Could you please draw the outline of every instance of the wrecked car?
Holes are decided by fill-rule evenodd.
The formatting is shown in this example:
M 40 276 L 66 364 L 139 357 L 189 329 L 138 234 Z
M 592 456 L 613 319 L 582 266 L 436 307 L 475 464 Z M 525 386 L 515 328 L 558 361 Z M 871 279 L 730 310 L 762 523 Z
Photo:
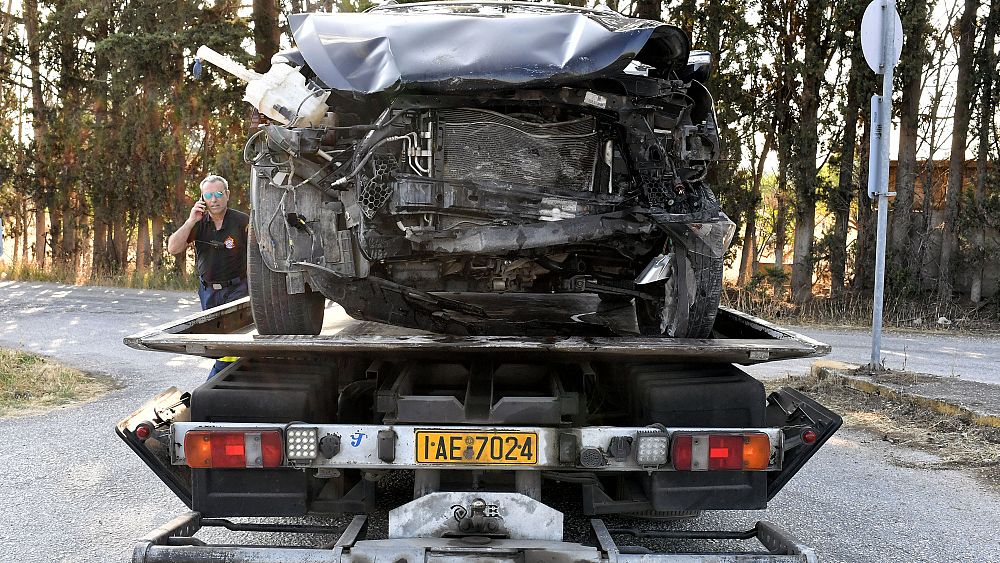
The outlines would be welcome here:
M 252 213 L 248 269 L 253 314 L 260 334 L 316 334 L 321 330 L 325 298 L 338 302 L 352 317 L 455 335 L 612 334 L 624 332 L 582 315 L 567 316 L 564 322 L 504 322 L 523 294 L 593 294 L 598 307 L 634 308 L 634 331 L 649 336 L 709 338 L 719 304 L 724 254 L 735 230 L 704 178 L 720 151 L 713 100 L 705 85 L 710 55 L 690 49 L 689 37 L 677 27 L 603 11 L 531 3 L 447 2 L 382 6 L 364 13 L 290 15 L 295 48 L 276 55 L 266 75 L 233 68 L 229 61 L 204 47 L 198 54 L 247 80 L 247 99 L 270 119 L 248 141 L 244 156 L 252 168 Z M 491 306 L 502 295 L 505 307 Z

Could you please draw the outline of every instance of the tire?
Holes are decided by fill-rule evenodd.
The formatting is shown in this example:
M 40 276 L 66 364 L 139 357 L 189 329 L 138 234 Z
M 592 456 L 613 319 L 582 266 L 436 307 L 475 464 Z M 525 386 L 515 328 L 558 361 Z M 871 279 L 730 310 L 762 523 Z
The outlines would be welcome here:
M 326 299 L 321 293 L 310 291 L 300 294 L 287 294 L 286 274 L 270 270 L 264 262 L 253 227 L 248 232 L 248 252 L 247 263 L 249 290 L 252 313 L 259 335 L 317 335 L 322 329 Z
M 675 245 L 668 278 L 656 290 L 663 296 L 654 301 L 636 298 L 636 313 L 641 334 L 682 338 L 705 338 L 710 337 L 718 311 L 722 291 L 723 259 L 689 252 L 679 245 Z M 683 298 L 678 294 L 681 285 L 680 275 L 684 276 L 683 285 L 689 289 Z M 681 307 L 687 307 L 687 320 L 680 313 Z

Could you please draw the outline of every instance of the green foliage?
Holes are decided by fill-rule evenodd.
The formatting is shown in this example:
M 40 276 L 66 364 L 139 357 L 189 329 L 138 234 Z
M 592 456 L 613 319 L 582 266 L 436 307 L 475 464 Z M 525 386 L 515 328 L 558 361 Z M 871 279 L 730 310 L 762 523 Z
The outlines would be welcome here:
M 32 116 L 30 91 L 11 85 L 30 82 L 24 28 L 14 24 L 0 40 L 0 161 L 0 210 L 8 235 L 20 234 L 10 216 L 29 217 L 37 207 L 57 216 L 77 216 L 80 236 L 91 236 L 101 226 L 125 225 L 125 231 L 100 241 L 111 281 L 130 284 L 173 284 L 152 268 L 151 281 L 125 281 L 132 255 L 123 250 L 134 243 L 139 222 L 156 217 L 168 234 L 185 216 L 197 192 L 197 181 L 207 173 L 221 173 L 231 180 L 234 207 L 246 209 L 248 170 L 240 158 L 249 116 L 239 82 L 207 65 L 200 81 L 188 73 L 194 50 L 203 43 L 249 66 L 253 61 L 249 3 L 230 0 L 139 0 L 125 3 L 108 0 L 40 0 L 40 33 L 43 108 Z M 707 179 L 726 212 L 739 225 L 754 215 L 758 226 L 758 248 L 772 248 L 780 207 L 786 214 L 784 240 L 792 241 L 794 204 L 817 200 L 820 221 L 849 195 L 837 191 L 844 111 L 850 103 L 867 112 L 867 94 L 855 100 L 846 87 L 860 16 L 868 0 L 846 0 L 836 3 L 807 0 L 674 0 L 664 3 L 640 2 L 693 36 L 692 46 L 713 52 L 714 64 L 708 86 L 715 99 L 722 155 Z M 981 206 L 964 193 L 958 227 L 961 267 L 976 268 L 1000 259 L 996 245 L 985 245 L 976 237 L 984 225 L 995 234 L 1000 210 L 999 179 L 994 168 Z M 933 0 L 899 0 L 908 53 L 896 69 L 897 82 L 926 73 L 932 51 L 946 52 L 954 38 L 953 22 L 946 22 L 940 44 L 915 39 L 931 32 L 927 14 L 946 6 Z M 359 12 L 372 7 L 372 0 L 302 1 L 278 2 L 282 13 L 309 11 Z M 770 170 L 758 179 L 761 195 L 753 193 L 763 138 L 771 137 L 786 181 L 778 194 L 777 179 Z M 974 89 L 994 83 L 991 100 L 977 111 L 995 114 L 997 95 L 995 61 L 981 53 Z M 819 264 L 844 253 L 844 242 L 831 237 L 829 225 L 808 260 Z M 895 291 L 916 292 L 920 273 L 895 269 L 886 281 Z M 870 93 L 876 90 L 877 78 L 864 67 L 856 91 Z M 976 45 L 983 45 L 989 20 L 983 17 L 976 29 Z M 636 10 L 640 4 L 613 0 L 606 5 L 625 11 Z M 758 274 L 751 283 L 767 286 L 785 282 Z M 58 227 L 47 233 L 50 254 L 60 241 Z M 596 0 L 557 0 L 561 4 L 596 6 Z M 744 231 L 740 227 L 727 261 L 732 261 Z M 990 160 L 998 159 L 994 118 Z M 936 125 L 942 116 L 923 110 L 921 117 Z M 15 134 L 20 121 L 25 132 L 20 141 Z M 865 155 L 857 155 L 858 167 L 865 167 Z M 995 13 L 984 4 L 979 14 Z M 165 269 L 175 262 L 158 259 Z
M 780 293 L 780 289 L 789 282 L 789 275 L 783 268 L 779 268 L 774 266 L 764 268 L 762 272 L 756 272 L 751 276 L 744 289 L 751 294 L 760 298 L 777 295 Z

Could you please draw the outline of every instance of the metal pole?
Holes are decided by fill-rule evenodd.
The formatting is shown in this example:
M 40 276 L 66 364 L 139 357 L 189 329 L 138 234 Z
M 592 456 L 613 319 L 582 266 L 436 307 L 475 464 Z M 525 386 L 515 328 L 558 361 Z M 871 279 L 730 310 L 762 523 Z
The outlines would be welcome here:
M 886 238 L 888 199 L 886 195 L 877 196 L 878 202 L 877 232 L 874 299 L 873 306 L 872 337 L 871 368 L 879 368 L 881 364 L 880 352 L 881 348 L 881 337 L 883 306 L 883 294 Z
M 878 123 L 875 131 L 878 139 L 877 174 L 869 174 L 869 192 L 878 202 L 875 279 L 873 306 L 871 368 L 875 369 L 881 367 L 881 336 L 884 293 L 884 278 L 888 199 L 892 194 L 888 189 L 889 150 L 891 126 L 891 106 L 894 60 L 896 1 L 892 0 L 884 0 L 883 4 L 882 33 L 882 59 L 880 69 L 883 77 L 882 86 L 882 95 L 878 97 L 877 103 Z

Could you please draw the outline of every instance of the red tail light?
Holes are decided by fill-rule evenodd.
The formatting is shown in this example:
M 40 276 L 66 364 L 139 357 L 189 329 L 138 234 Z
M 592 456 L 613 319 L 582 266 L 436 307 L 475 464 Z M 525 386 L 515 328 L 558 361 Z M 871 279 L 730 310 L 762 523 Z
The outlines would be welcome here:
M 743 443 L 744 439 L 742 435 L 711 435 L 708 437 L 709 445 L 709 449 L 708 470 L 743 470 Z
M 276 467 L 281 465 L 283 449 L 280 431 L 262 431 L 248 430 L 244 431 L 190 431 L 185 434 L 184 443 L 184 451 L 187 465 L 193 468 L 243 468 Z
M 679 433 L 673 435 L 671 443 L 671 462 L 676 471 L 732 470 L 757 471 L 766 470 L 770 465 L 771 450 L 769 437 L 765 433 L 755 432 L 737 434 Z
M 672 443 L 671 452 L 671 456 L 674 468 L 679 471 L 687 471 L 691 470 L 692 460 L 692 435 L 676 435 Z

